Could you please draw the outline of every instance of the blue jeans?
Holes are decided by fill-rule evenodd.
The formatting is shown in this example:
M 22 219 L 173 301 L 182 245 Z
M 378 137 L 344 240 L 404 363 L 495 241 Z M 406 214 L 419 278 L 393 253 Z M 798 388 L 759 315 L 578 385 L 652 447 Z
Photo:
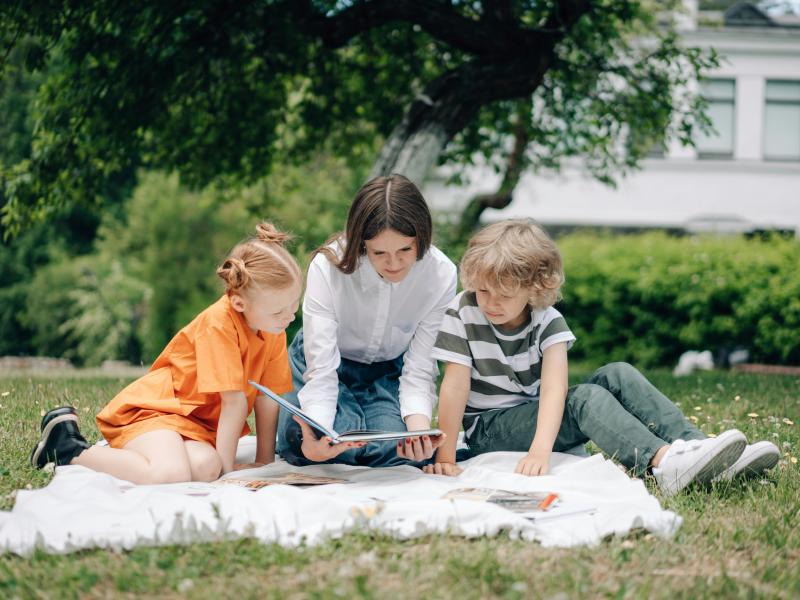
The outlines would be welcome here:
M 337 372 L 339 380 L 339 391 L 336 414 L 333 428 L 338 433 L 366 429 L 392 431 L 407 431 L 406 426 L 401 416 L 399 401 L 399 379 L 403 366 L 403 355 L 392 360 L 366 364 L 342 358 Z M 396 455 L 396 442 L 385 442 L 371 442 L 363 447 L 346 451 L 327 462 L 354 465 L 380 467 L 403 465 L 420 465 Z M 279 415 L 277 452 L 289 463 L 295 465 L 305 465 L 316 464 L 302 456 L 300 428 L 288 412 L 282 410 Z M 303 377 L 306 367 L 303 345 L 303 331 L 299 330 L 288 349 L 288 355 L 293 377 L 293 391 L 284 395 L 287 400 L 299 407 L 298 393 L 304 384 Z

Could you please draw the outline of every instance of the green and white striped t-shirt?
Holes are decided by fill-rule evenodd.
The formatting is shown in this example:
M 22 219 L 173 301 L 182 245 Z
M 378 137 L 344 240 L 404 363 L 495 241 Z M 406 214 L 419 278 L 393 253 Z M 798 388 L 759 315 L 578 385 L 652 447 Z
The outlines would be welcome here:
M 467 412 L 516 406 L 538 396 L 541 376 L 541 359 L 544 350 L 554 344 L 566 341 L 569 348 L 576 339 L 562 315 L 552 307 L 542 310 L 531 310 L 530 321 L 513 331 L 502 331 L 491 324 L 478 306 L 475 293 L 464 291 L 455 297 L 446 310 L 431 357 L 444 362 L 451 362 L 471 367 L 471 381 Z

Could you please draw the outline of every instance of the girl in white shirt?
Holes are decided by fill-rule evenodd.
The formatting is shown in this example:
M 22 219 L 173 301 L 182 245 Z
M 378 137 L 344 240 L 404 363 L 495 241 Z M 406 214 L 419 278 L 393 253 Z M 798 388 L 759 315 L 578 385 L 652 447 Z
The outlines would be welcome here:
M 346 230 L 317 250 L 309 268 L 303 310 L 303 329 L 295 337 L 288 351 L 296 392 L 285 396 L 323 425 L 338 432 L 361 429 L 397 431 L 428 429 L 435 400 L 436 364 L 430 355 L 446 307 L 456 293 L 456 266 L 432 244 L 432 221 L 426 202 L 415 185 L 402 175 L 374 178 L 359 189 L 349 211 Z M 318 439 L 311 428 L 281 412 L 278 451 L 292 465 L 326 461 L 373 466 L 390 466 L 428 460 L 444 439 L 425 437 L 404 441 L 330 445 L 328 438 Z

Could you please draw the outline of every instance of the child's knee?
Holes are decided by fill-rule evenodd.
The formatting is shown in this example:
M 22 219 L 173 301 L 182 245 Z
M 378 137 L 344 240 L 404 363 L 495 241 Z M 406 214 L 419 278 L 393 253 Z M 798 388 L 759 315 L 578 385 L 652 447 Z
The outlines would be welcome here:
M 166 463 L 158 464 L 152 466 L 150 473 L 151 484 L 158 484 L 188 482 L 192 480 L 192 471 L 188 462 L 185 464 L 177 462 L 170 462 Z
M 618 381 L 630 379 L 630 376 L 639 374 L 638 370 L 629 363 L 620 361 L 607 364 L 597 370 L 596 375 L 607 381 Z
M 192 480 L 206 482 L 213 481 L 219 478 L 222 471 L 222 463 L 220 458 L 216 451 L 212 451 L 205 456 L 191 464 Z

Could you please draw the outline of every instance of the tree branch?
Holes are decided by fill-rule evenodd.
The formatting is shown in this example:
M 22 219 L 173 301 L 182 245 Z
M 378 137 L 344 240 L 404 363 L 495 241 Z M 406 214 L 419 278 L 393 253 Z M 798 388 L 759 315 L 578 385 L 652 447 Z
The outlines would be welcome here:
M 522 49 L 538 45 L 543 37 L 549 37 L 564 32 L 579 18 L 591 9 L 592 0 L 562 0 L 557 3 L 557 9 L 542 28 L 521 27 L 514 18 L 510 4 L 505 1 L 491 2 L 485 18 L 478 20 L 464 16 L 452 4 L 441 2 L 420 2 L 416 0 L 363 0 L 355 2 L 349 7 L 331 16 L 320 14 L 309 0 L 288 0 L 288 4 L 301 26 L 305 26 L 308 32 L 321 38 L 329 48 L 339 48 L 361 33 L 392 22 L 405 22 L 418 25 L 434 38 L 475 56 L 513 57 L 519 54 Z

